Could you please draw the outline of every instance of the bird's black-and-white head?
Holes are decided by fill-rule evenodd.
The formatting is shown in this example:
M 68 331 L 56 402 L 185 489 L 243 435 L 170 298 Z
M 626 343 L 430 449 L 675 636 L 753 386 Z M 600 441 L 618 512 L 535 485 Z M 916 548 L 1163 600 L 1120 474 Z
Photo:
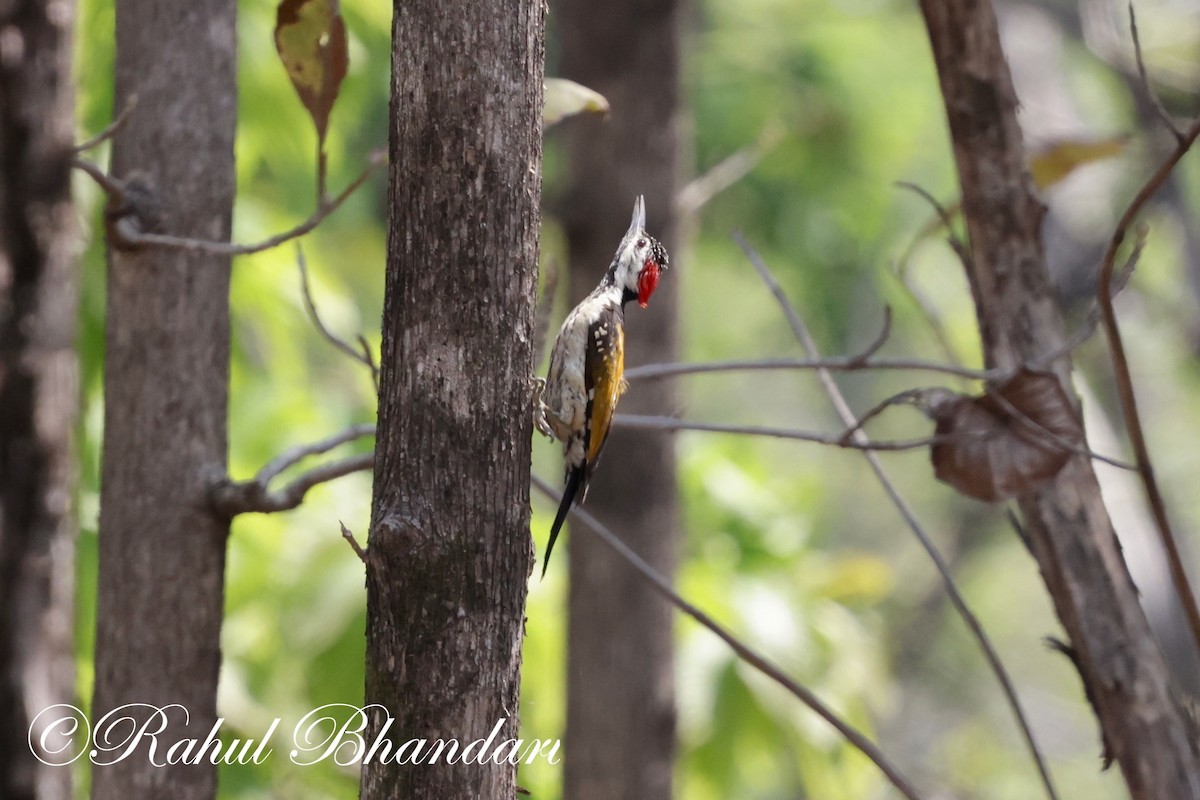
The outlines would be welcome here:
M 669 258 L 664 246 L 645 231 L 645 206 L 643 196 L 637 196 L 630 226 L 619 246 L 608 274 L 612 284 L 622 289 L 622 302 L 636 299 L 641 307 L 645 308 L 657 285 L 661 271 L 668 269 Z

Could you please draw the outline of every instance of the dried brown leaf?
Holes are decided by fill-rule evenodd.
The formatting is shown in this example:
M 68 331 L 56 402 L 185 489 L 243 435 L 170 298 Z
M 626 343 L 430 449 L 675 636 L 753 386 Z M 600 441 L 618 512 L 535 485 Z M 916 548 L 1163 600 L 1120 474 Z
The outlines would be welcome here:
M 1035 490 L 1055 476 L 1084 441 L 1083 429 L 1072 402 L 1055 375 L 1023 369 L 1006 381 L 975 397 L 961 396 L 938 405 L 932 409 L 939 441 L 930 449 L 936 477 L 969 496 L 988 502 L 996 502 Z
M 330 113 L 348 69 L 347 35 L 337 0 L 283 0 L 278 7 L 274 35 L 277 51 L 300 99 L 312 117 L 320 140 L 324 141 Z

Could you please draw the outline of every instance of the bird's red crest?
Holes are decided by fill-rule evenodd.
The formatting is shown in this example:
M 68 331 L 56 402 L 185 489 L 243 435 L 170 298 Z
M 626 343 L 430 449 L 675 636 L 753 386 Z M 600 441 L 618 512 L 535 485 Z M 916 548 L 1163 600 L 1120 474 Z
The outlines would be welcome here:
M 647 260 L 638 278 L 638 303 L 643 308 L 647 307 L 649 299 L 656 287 L 658 283 L 660 275 L 660 268 L 659 264 L 652 260 Z

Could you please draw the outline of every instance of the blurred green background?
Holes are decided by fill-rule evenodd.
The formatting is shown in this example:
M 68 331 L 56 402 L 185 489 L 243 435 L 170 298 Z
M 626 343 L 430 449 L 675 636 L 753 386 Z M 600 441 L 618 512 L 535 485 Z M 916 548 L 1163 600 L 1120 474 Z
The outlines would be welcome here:
M 876 337 L 886 304 L 895 312 L 894 332 L 883 353 L 945 359 L 937 334 L 897 275 L 897 264 L 933 212 L 923 200 L 893 184 L 912 180 L 949 205 L 956 198 L 953 165 L 925 32 L 914 3 L 895 0 L 702 0 L 688 17 L 685 72 L 693 177 L 772 129 L 782 136 L 747 177 L 714 199 L 686 227 L 692 238 L 672 259 L 671 280 L 680 282 L 684 350 L 688 361 L 800 355 L 781 313 L 728 234 L 740 229 L 773 268 L 828 354 L 855 352 Z M 947 600 L 933 568 L 856 453 L 797 442 L 687 432 L 678 436 L 685 532 L 679 582 L 682 593 L 760 649 L 872 736 L 933 797 L 1027 798 L 1041 795 L 1038 779 L 994 678 Z M 284 731 L 321 703 L 362 703 L 365 597 L 363 567 L 338 534 L 339 519 L 362 536 L 369 517 L 370 476 L 356 475 L 317 488 L 294 513 L 238 517 L 230 544 L 220 708 L 229 735 L 258 736 L 279 716 Z M 1130 78 L 1122 5 L 1092 2 L 1000 5 L 1029 141 L 1134 134 L 1122 157 L 1085 168 L 1049 191 L 1048 250 L 1072 309 L 1086 296 L 1096 248 L 1153 160 L 1159 139 L 1144 132 Z M 1059 632 L 1035 567 L 999 509 L 968 502 L 933 480 L 925 453 L 884 454 L 885 464 L 944 554 L 1011 671 L 1061 789 L 1070 797 L 1124 798 L 1119 775 L 1099 772 L 1099 740 L 1076 674 L 1041 638 Z M 677 625 L 681 799 L 891 797 L 882 775 L 798 702 L 738 662 L 708 633 L 685 620 Z M 375 418 L 370 378 L 318 337 L 303 308 L 294 247 L 235 261 L 230 470 L 245 479 L 281 450 Z M 1151 244 L 1122 306 L 1161 479 L 1186 537 L 1200 518 L 1191 485 L 1200 419 L 1196 406 L 1196 277 L 1188 271 L 1200 171 L 1194 158 L 1183 168 L 1178 197 L 1154 210 Z M 237 241 L 257 240 L 298 223 L 313 209 L 315 134 L 273 50 L 274 3 L 243 2 L 240 16 Z M 303 243 L 325 324 L 346 338 L 362 332 L 377 348 L 385 248 L 383 175 L 378 175 Z M 80 697 L 91 699 L 104 293 L 99 193 L 82 177 L 77 184 L 88 231 L 81 336 L 84 384 L 78 619 Z M 387 139 L 390 3 L 344 0 L 352 64 L 331 120 L 329 187 L 338 192 Z M 838 426 L 813 376 L 796 372 L 683 377 L 680 412 L 688 418 L 837 432 Z M 560 738 L 564 719 L 565 559 L 545 579 L 531 581 L 521 714 L 526 738 Z M 939 234 L 916 246 L 906 271 L 956 357 L 978 363 L 973 309 L 961 268 Z M 1200 11 L 1160 0 L 1139 4 L 1148 61 L 1168 101 L 1186 102 L 1200 72 Z M 263 766 L 223 768 L 222 798 L 351 798 L 358 794 L 355 772 L 292 765 L 280 748 Z M 80 137 L 103 129 L 112 115 L 113 0 L 81 0 L 78 35 Z M 839 379 L 860 412 L 897 390 L 938 382 L 929 374 L 857 373 Z M 1080 351 L 1094 436 L 1111 410 L 1104 349 L 1094 341 Z M 902 438 L 925 435 L 929 425 L 902 408 L 871 424 L 872 436 Z M 562 768 L 539 761 L 518 776 L 536 798 L 559 797 Z M 545 193 L 552 196 L 565 163 L 553 130 L 547 133 Z M 534 471 L 557 482 L 558 447 L 537 438 Z M 532 534 L 542 547 L 553 509 L 535 498 Z M 546 219 L 542 258 L 562 257 L 562 234 Z M 1142 513 L 1134 490 L 1125 510 L 1136 521 Z M 1084 8 L 1097 12 L 1086 26 L 1077 22 Z M 1094 448 L 1119 452 L 1116 438 Z

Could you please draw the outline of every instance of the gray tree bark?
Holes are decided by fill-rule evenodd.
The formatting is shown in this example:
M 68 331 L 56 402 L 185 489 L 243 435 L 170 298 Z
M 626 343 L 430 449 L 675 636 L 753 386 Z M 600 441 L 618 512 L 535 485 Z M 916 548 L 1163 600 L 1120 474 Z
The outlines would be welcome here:
M 533 556 L 529 531 L 529 478 L 532 426 L 532 343 L 539 220 L 544 8 L 538 0 L 486 0 L 455 6 L 433 0 L 397 0 L 394 5 L 388 249 L 374 499 L 367 562 L 368 609 L 366 703 L 381 704 L 394 719 L 385 736 L 394 748 L 410 738 L 481 740 L 503 719 L 496 743 L 517 738 L 520 662 L 525 600 Z M 362 768 L 361 797 L 441 800 L 515 797 L 517 769 L 511 764 L 395 764 L 376 758 Z M 387 722 L 376 714 L 367 735 L 373 742 Z
M 1200 758 L 1195 727 L 1182 705 L 1141 607 L 1115 537 L 1089 459 L 1078 455 L 1044 488 L 1019 500 L 1033 553 L 1075 654 L 1076 661 L 1112 755 L 1119 765 L 1134 799 L 1178 800 L 1200 797 Z M 1001 50 L 993 10 L 988 0 L 921 0 L 948 114 L 972 254 L 969 272 L 988 367 L 1014 367 L 1059 348 L 1064 339 L 1064 326 L 1047 272 L 1039 231 L 1043 211 L 1028 174 L 1010 74 Z M 1071 364 L 1064 356 L 1054 369 L 1069 391 Z
M 78 295 L 74 212 L 69 198 L 74 96 L 70 73 L 74 3 L 24 0 L 0 4 L 0 217 L 0 796 L 12 800 L 68 800 L 71 795 L 70 770 L 40 763 L 28 743 L 32 724 L 44 708 L 74 701 L 73 610 L 75 527 L 73 501 L 76 477 L 71 436 L 78 414 L 77 360 L 74 349 Z M 43 731 L 33 728 L 35 743 Z
M 104 425 L 97 616 L 96 677 L 92 722 L 126 703 L 181 704 L 191 717 L 185 726 L 182 711 L 169 711 L 163 746 L 184 737 L 203 739 L 215 722 L 227 522 L 208 508 L 207 483 L 226 472 L 230 258 L 152 249 L 130 252 L 110 246 L 108 255 Z M 124 206 L 109 209 L 110 220 L 208 240 L 228 240 L 235 183 L 233 146 L 236 117 L 236 6 L 233 0 L 122 0 L 116 7 L 116 108 L 124 108 L 134 94 L 138 104 L 113 141 L 113 175 L 123 181 L 138 177 L 143 190 L 128 195 Z M 112 766 L 93 766 L 93 797 L 99 800 L 152 797 L 210 800 L 216 792 L 216 768 L 205 760 L 199 765 L 152 766 L 143 748 Z
M 597 285 L 628 223 L 630 203 L 638 193 L 646 196 L 649 232 L 664 242 L 673 261 L 646 310 L 631 306 L 626 316 L 626 365 L 677 361 L 676 310 L 681 267 L 674 210 L 681 114 L 680 59 L 681 0 L 619 0 L 609 3 L 561 0 L 562 75 L 605 94 L 612 106 L 607 120 L 577 119 L 563 125 L 569 135 L 571 177 L 562 211 L 569 238 L 571 300 L 576 303 Z M 670 799 L 675 743 L 672 610 L 623 560 L 590 535 L 569 537 L 570 578 L 564 796 L 577 800 Z M 587 508 L 663 575 L 671 576 L 675 570 L 678 522 L 674 440 L 669 432 L 625 431 L 614 428 L 589 488 Z M 658 381 L 635 385 L 620 401 L 620 412 L 658 414 L 675 408 L 674 383 Z

